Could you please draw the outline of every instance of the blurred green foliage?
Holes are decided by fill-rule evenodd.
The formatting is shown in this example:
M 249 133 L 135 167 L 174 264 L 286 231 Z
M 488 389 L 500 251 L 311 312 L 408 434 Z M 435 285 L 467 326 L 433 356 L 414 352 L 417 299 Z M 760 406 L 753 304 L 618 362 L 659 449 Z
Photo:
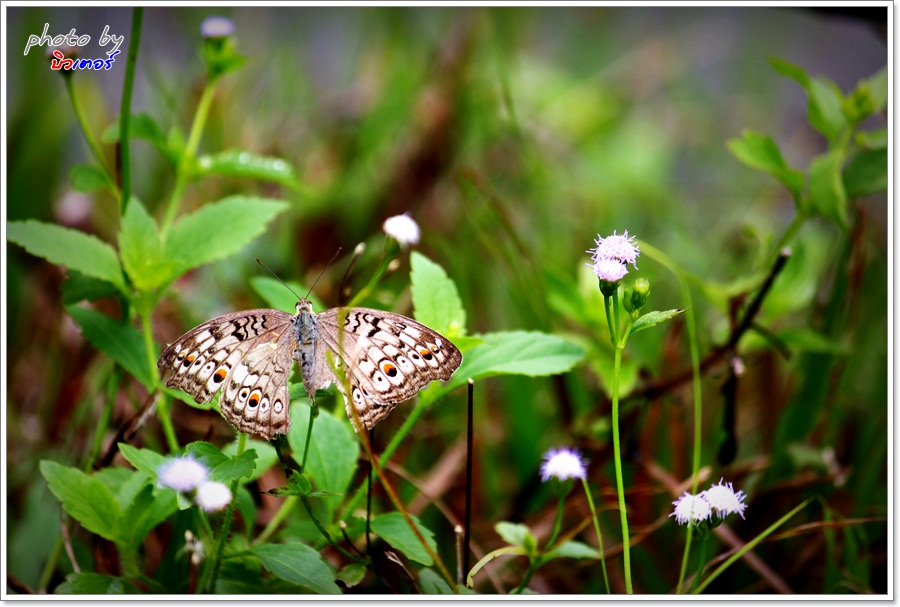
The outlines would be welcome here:
M 886 48 L 873 29 L 835 16 L 783 8 L 227 8 L 147 8 L 144 17 L 131 122 L 133 198 L 120 218 L 113 187 L 89 152 L 59 76 L 49 69 L 43 46 L 22 54 L 26 37 L 42 30 L 129 33 L 130 8 L 8 7 L 7 221 L 7 286 L 7 544 L 14 591 L 137 592 L 107 568 L 109 558 L 84 529 L 68 527 L 74 556 L 87 575 L 73 577 L 69 557 L 55 555 L 56 569 L 41 571 L 58 544 L 60 509 L 43 479 L 51 477 L 89 485 L 113 511 L 124 479 L 81 475 L 77 469 L 111 444 L 148 395 L 147 351 L 214 315 L 259 306 L 257 257 L 304 293 L 324 270 L 314 294 L 329 307 L 340 302 L 345 263 L 357 242 L 368 244 L 350 278 L 351 295 L 366 286 L 380 259 L 383 219 L 406 211 L 422 226 L 421 252 L 447 272 L 462 302 L 463 335 L 495 334 L 514 339 L 539 331 L 583 346 L 585 361 L 562 377 L 493 377 L 476 383 L 475 542 L 482 554 L 502 544 L 494 529 L 499 521 L 523 522 L 544 538 L 556 504 L 536 473 L 547 447 L 576 444 L 589 459 L 607 550 L 618 543 L 608 401 L 612 359 L 602 301 L 585 252 L 597 236 L 627 229 L 670 259 L 689 283 L 702 360 L 727 341 L 785 245 L 792 253 L 733 352 L 745 367 L 732 394 L 725 390 L 733 365 L 719 357 L 703 370 L 703 465 L 748 493 L 747 520 L 731 526 L 747 542 L 808 496 L 818 498 L 790 523 L 815 525 L 755 547 L 765 571 L 738 563 L 717 579 L 706 592 L 884 593 L 887 589 L 888 354 Z M 685 535 L 668 517 L 676 485 L 691 474 L 690 359 L 682 321 L 676 320 L 633 336 L 623 363 L 623 435 L 636 590 L 644 594 L 672 592 Z M 407 474 L 437 483 L 435 497 L 461 517 L 463 481 L 457 446 L 465 435 L 464 396 L 459 389 L 421 416 L 392 459 Z M 124 52 L 110 71 L 73 73 L 72 84 L 109 168 L 115 165 Z M 273 543 L 223 567 L 219 592 L 253 592 L 261 563 L 279 561 L 284 568 L 267 590 L 296 591 L 312 555 L 296 550 L 288 563 Z M 540 592 L 601 593 L 596 561 L 558 559 L 536 572 L 532 587 Z M 175 556 L 190 520 L 180 511 L 147 538 L 163 565 L 154 576 L 160 587 L 184 589 L 185 555 Z M 220 446 L 231 441 L 234 431 L 214 414 L 175 401 L 171 412 L 179 445 L 206 438 Z M 640 276 L 653 285 L 648 310 L 685 307 L 673 269 L 646 250 L 625 282 Z M 210 14 L 225 14 L 235 21 L 234 50 L 242 60 L 211 56 L 200 40 L 199 25 Z M 279 503 L 258 493 L 280 484 L 256 469 L 236 508 L 262 528 Z M 405 265 L 385 277 L 366 304 L 410 313 L 409 275 Z M 455 563 L 453 527 L 438 509 L 423 506 L 415 513 L 446 563 Z M 208 73 L 218 82 L 192 164 L 182 166 Z M 518 584 L 516 562 L 499 562 L 496 587 L 482 580 L 476 590 L 493 593 Z M 136 446 L 165 452 L 167 435 L 153 421 L 137 436 Z M 412 409 L 399 409 L 379 427 L 375 450 L 382 448 Z M 303 518 L 289 520 L 277 539 L 310 539 L 316 530 Z M 346 571 L 355 592 L 384 592 L 383 580 Z M 132 318 L 112 318 L 129 309 L 155 322 L 149 345 Z M 429 568 L 420 577 L 421 588 L 450 589 Z M 584 516 L 584 504 L 573 497 L 566 518 L 574 527 Z M 180 179 L 184 180 L 177 217 L 165 220 Z M 117 265 L 87 262 L 119 256 L 132 283 L 125 284 Z M 129 352 L 96 349 L 98 333 Z M 412 503 L 418 491 L 397 480 L 404 503 Z M 97 426 L 105 399 L 113 403 L 108 426 Z M 122 526 L 103 536 L 122 543 Z M 578 539 L 597 546 L 590 529 Z M 108 356 L 126 369 L 118 378 Z M 612 558 L 611 581 L 622 578 Z M 93 41 L 85 57 L 103 52 Z M 96 300 L 96 310 L 72 306 Z M 40 460 L 53 460 L 42 478 Z

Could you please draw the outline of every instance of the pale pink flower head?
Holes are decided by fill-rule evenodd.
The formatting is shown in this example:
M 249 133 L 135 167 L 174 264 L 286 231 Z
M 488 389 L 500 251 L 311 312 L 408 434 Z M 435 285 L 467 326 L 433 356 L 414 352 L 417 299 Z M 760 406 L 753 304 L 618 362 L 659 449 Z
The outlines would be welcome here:
M 232 35 L 235 29 L 234 22 L 230 19 L 220 16 L 209 16 L 201 24 L 201 35 L 206 38 L 223 38 Z
M 212 512 L 223 509 L 231 502 L 232 494 L 229 488 L 225 484 L 218 482 L 213 481 L 206 482 L 199 486 L 195 498 L 197 505 L 207 512 Z
M 599 279 L 609 283 L 618 283 L 628 272 L 625 264 L 615 259 L 609 258 L 597 258 L 592 267 L 594 273 Z
M 595 242 L 597 247 L 588 252 L 592 253 L 592 259 L 595 263 L 599 259 L 605 258 L 610 259 L 614 259 L 624 264 L 632 264 L 637 270 L 636 259 L 640 254 L 639 249 L 634 241 L 634 236 L 629 237 L 626 229 L 623 235 L 614 234 L 605 238 L 598 236 Z
M 193 490 L 206 480 L 207 468 L 191 455 L 164 462 L 158 469 L 158 480 L 160 484 L 180 492 L 188 492 Z
M 572 478 L 585 479 L 586 475 L 585 463 L 577 450 L 566 448 L 552 449 L 547 452 L 544 457 L 544 461 L 541 467 L 541 475 L 542 481 L 546 482 L 552 478 L 562 481 Z

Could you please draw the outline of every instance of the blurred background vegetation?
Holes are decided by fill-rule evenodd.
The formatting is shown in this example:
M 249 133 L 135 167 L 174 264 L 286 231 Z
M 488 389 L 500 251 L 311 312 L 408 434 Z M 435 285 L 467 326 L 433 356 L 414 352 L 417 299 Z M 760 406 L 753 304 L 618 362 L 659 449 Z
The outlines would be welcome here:
M 198 269 L 177 283 L 157 311 L 155 338 L 161 345 L 209 317 L 262 304 L 247 283 L 262 271 L 252 260 L 257 255 L 282 277 L 309 286 L 340 246 L 348 253 L 359 242 L 378 243 L 381 221 L 408 212 L 424 230 L 420 250 L 443 266 L 458 286 L 468 313 L 469 333 L 528 328 L 556 333 L 586 346 L 588 358 L 565 378 L 493 378 L 477 386 L 474 541 L 487 551 L 501 544 L 492 526 L 500 520 L 524 521 L 546 536 L 556 503 L 537 479 L 542 454 L 550 447 L 574 444 L 589 458 L 592 483 L 601 488 L 605 544 L 618 545 L 606 382 L 612 357 L 595 281 L 585 264 L 595 236 L 626 230 L 664 252 L 690 275 L 702 355 L 727 337 L 731 308 L 758 285 L 777 242 L 795 215 L 789 193 L 772 178 L 738 163 L 725 143 L 750 128 L 776 139 L 790 165 L 804 169 L 826 143 L 807 123 L 802 88 L 772 70 L 768 57 L 783 58 L 848 90 L 887 64 L 885 7 L 857 17 L 794 8 L 159 8 L 145 10 L 132 112 L 150 114 L 166 133 L 187 133 L 203 85 L 199 25 L 213 13 L 234 19 L 236 46 L 248 64 L 220 82 L 200 151 L 243 150 L 287 160 L 299 178 L 295 188 L 244 178 L 205 179 L 188 187 L 184 212 L 234 193 L 284 198 L 292 205 L 245 253 Z M 740 344 L 746 370 L 735 393 L 734 460 L 718 461 L 727 434 L 723 364 L 704 374 L 704 465 L 749 494 L 747 519 L 730 525 L 748 541 L 808 495 L 820 498 L 790 523 L 834 523 L 760 545 L 754 552 L 794 593 L 886 592 L 888 535 L 887 198 L 880 195 L 853 202 L 849 233 L 820 218 L 806 223 L 791 244 L 794 254 L 756 319 L 782 348 L 751 334 Z M 59 299 L 65 272 L 7 244 L 7 573 L 34 586 L 59 533 L 59 508 L 36 469 L 40 458 L 76 464 L 88 448 L 103 390 L 96 379 L 103 357 L 82 339 Z M 7 219 L 33 218 L 77 228 L 114 243 L 118 225 L 113 198 L 74 191 L 67 171 L 91 160 L 59 75 L 49 70 L 43 47 L 22 55 L 28 34 L 77 30 L 93 38 L 83 57 L 102 54 L 95 42 L 105 24 L 129 42 L 130 8 L 7 8 Z M 629 401 L 622 418 L 636 591 L 665 594 L 674 587 L 685 532 L 669 519 L 672 485 L 690 476 L 692 423 L 690 382 L 680 382 L 657 396 Z M 395 459 L 461 516 L 465 395 L 458 394 L 428 411 Z M 627 351 L 625 392 L 687 371 L 690 362 L 681 319 L 634 337 Z M 118 116 L 125 58 L 107 72 L 77 72 L 74 83 L 93 129 L 101 134 Z M 172 166 L 150 146 L 140 140 L 132 145 L 133 192 L 159 218 L 173 186 Z M 601 583 L 594 563 L 558 561 L 537 572 L 531 586 L 544 592 L 600 592 Z M 644 276 L 652 282 L 650 310 L 683 307 L 674 275 L 645 255 L 629 277 Z M 181 443 L 202 438 L 215 421 L 214 443 L 229 441 L 233 430 L 212 415 L 176 401 L 174 415 Z M 771 578 L 738 563 L 708 589 L 716 593 L 783 591 Z M 409 314 L 406 266 L 375 295 L 385 307 Z M 146 395 L 137 384 L 124 383 L 108 440 Z M 315 289 L 319 299 L 335 306 L 343 267 L 331 267 Z M 421 514 L 452 562 L 452 537 L 445 521 L 427 509 Z M 162 446 L 158 424 L 151 422 L 137 439 L 144 445 Z M 376 263 L 379 246 L 355 270 L 359 289 Z M 586 506 L 573 498 L 566 521 L 583 519 Z M 384 440 L 404 415 L 401 407 L 384 424 Z M 611 578 L 622 580 L 616 557 L 611 559 Z M 259 510 L 262 524 L 275 506 Z M 111 166 L 115 146 L 104 146 Z

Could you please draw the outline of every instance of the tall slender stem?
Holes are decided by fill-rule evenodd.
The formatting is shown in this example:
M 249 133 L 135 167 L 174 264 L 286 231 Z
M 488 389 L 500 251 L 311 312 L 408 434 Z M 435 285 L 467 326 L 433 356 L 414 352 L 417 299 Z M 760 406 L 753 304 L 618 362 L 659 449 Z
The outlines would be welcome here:
M 131 38 L 128 52 L 120 113 L 119 143 L 120 153 L 119 157 L 120 165 L 121 190 L 120 209 L 123 213 L 127 207 L 128 201 L 131 193 L 130 156 L 130 121 L 131 105 L 135 68 L 140 40 L 143 9 L 142 7 L 134 7 L 132 17 Z
M 621 365 L 622 344 L 617 344 L 615 348 L 613 385 L 612 400 L 612 422 L 614 459 L 618 500 L 622 531 L 624 570 L 626 590 L 627 594 L 633 594 L 630 561 L 630 542 L 624 493 L 619 426 L 619 385 Z

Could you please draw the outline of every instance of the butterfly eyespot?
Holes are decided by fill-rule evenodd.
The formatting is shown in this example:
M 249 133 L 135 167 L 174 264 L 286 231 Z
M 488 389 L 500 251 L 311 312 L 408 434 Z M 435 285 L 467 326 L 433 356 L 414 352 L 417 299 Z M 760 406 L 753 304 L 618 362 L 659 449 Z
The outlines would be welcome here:
M 176 355 L 176 360 L 179 362 L 181 362 L 184 358 L 186 354 L 184 353 L 186 352 L 178 351 Z
M 396 377 L 398 373 L 397 367 L 391 363 L 387 361 L 383 361 L 380 366 L 383 373 L 390 377 Z
M 254 390 L 249 397 L 248 406 L 252 408 L 260 404 L 261 394 L 259 390 Z
M 238 394 L 238 398 L 241 402 L 246 401 L 250 393 L 250 389 L 247 387 L 243 387 Z
M 430 348 L 433 353 L 437 353 L 441 351 L 441 346 L 438 344 L 429 344 Z
M 187 356 L 184 359 L 183 363 L 182 363 L 185 368 L 189 367 L 192 362 L 196 359 L 196 353 L 192 353 Z
M 221 367 L 217 369 L 213 377 L 213 382 L 217 384 L 223 382 L 227 374 L 227 367 Z
M 195 360 L 193 364 L 194 367 L 199 367 L 203 365 L 204 361 L 203 357 L 195 359 Z
M 428 361 L 432 360 L 433 356 L 431 351 L 426 348 L 422 348 L 419 350 L 419 354 L 427 361 Z
M 364 405 L 365 401 L 362 391 L 358 387 L 353 389 L 352 394 L 353 401 L 358 405 Z
M 373 381 L 378 384 L 382 384 L 386 382 L 387 382 L 387 380 L 382 373 L 375 373 L 372 377 Z
M 415 361 L 419 360 L 421 358 L 418 353 L 414 351 L 410 351 L 410 358 L 411 358 Z
M 264 412 L 268 411 L 269 407 L 269 402 L 270 402 L 268 398 L 263 398 L 260 404 L 260 412 Z M 252 396 L 251 398 L 251 407 L 252 405 Z
M 281 413 L 283 409 L 283 405 L 281 401 L 279 400 L 274 401 L 273 410 L 277 415 Z

